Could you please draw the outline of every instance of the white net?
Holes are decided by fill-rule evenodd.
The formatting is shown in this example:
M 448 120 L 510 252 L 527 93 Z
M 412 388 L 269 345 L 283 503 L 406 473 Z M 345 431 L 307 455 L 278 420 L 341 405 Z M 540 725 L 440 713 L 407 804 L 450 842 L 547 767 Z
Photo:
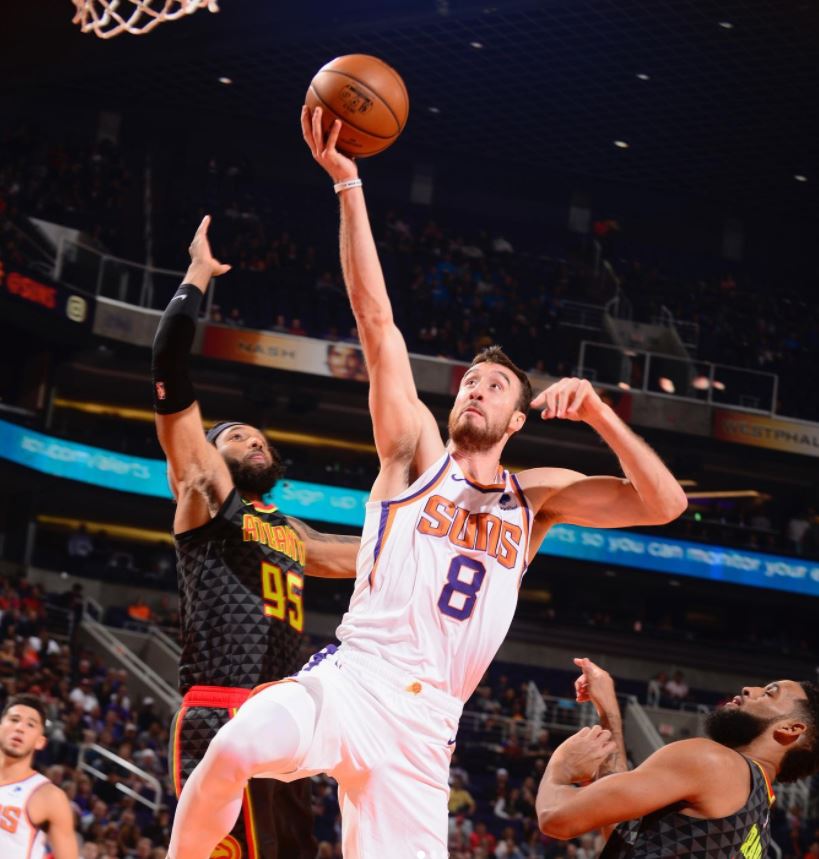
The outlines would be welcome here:
M 135 35 L 145 34 L 162 22 L 171 21 L 190 14 L 204 7 L 213 13 L 219 11 L 217 0 L 72 0 L 77 10 L 72 22 L 79 25 L 83 33 L 93 33 L 103 39 L 108 39 L 126 32 Z

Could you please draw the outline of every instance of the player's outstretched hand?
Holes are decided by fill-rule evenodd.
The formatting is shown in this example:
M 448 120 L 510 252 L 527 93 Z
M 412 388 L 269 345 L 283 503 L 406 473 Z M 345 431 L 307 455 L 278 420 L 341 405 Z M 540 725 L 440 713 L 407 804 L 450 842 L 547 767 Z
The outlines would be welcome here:
M 574 663 L 582 672 L 575 682 L 576 699 L 578 703 L 592 702 L 600 715 L 609 711 L 612 707 L 617 708 L 617 703 L 614 682 L 610 674 L 587 658 L 574 658 Z
M 555 418 L 576 421 L 590 421 L 601 413 L 605 405 L 588 380 L 573 378 L 564 378 L 552 384 L 533 399 L 531 403 L 531 408 L 541 409 L 541 417 L 546 420 Z
M 230 265 L 221 263 L 213 257 L 208 237 L 208 228 L 211 222 L 211 215 L 206 215 L 200 224 L 189 247 L 189 252 L 191 260 L 191 269 L 195 269 L 206 275 L 208 280 L 212 277 L 221 276 L 231 269 Z
M 303 105 L 301 113 L 301 121 L 303 137 L 314 158 L 330 176 L 334 183 L 358 178 L 358 170 L 355 162 L 338 151 L 336 145 L 342 125 L 341 121 L 336 119 L 325 139 L 321 125 L 322 110 L 319 106 L 311 113 L 307 107 Z
M 553 754 L 549 764 L 551 770 L 556 771 L 558 784 L 586 784 L 595 778 L 602 764 L 615 752 L 617 748 L 610 731 L 599 725 L 583 728 L 560 745 Z

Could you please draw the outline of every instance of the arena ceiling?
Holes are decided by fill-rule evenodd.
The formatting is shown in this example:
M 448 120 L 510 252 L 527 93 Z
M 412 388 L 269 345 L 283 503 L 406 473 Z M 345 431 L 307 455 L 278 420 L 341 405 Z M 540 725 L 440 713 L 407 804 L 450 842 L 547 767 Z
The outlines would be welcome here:
M 725 201 L 774 200 L 812 207 L 819 197 L 819 0 L 439 0 L 319 0 L 283 3 L 264 0 L 221 0 L 221 13 L 198 12 L 186 20 L 162 25 L 143 38 L 123 36 L 105 43 L 72 27 L 70 0 L 40 0 L 4 10 L 17 38 L 0 59 L 1 90 L 34 99 L 71 99 L 107 107 L 160 105 L 167 110 L 214 111 L 216 116 L 267 122 L 293 135 L 293 119 L 312 73 L 326 60 L 341 53 L 364 52 L 381 56 L 403 73 L 412 99 L 411 117 L 402 145 L 406 150 L 485 156 L 488 166 L 499 161 L 650 187 L 682 190 Z

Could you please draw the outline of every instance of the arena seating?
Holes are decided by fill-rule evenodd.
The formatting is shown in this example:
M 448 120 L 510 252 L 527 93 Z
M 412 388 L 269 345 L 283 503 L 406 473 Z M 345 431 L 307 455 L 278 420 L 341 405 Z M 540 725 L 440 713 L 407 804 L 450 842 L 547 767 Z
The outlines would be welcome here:
M 564 375 L 577 359 L 579 338 L 559 325 L 566 300 L 602 304 L 612 296 L 612 284 L 593 276 L 591 245 L 570 237 L 536 238 L 490 218 L 407 209 L 400 211 L 374 196 L 374 221 L 396 313 L 412 351 L 461 359 L 469 357 L 486 342 L 501 342 L 523 367 Z M 356 338 L 338 271 L 331 207 L 324 207 L 316 230 L 317 196 L 294 188 L 285 207 L 273 204 L 281 195 L 246 158 L 201 158 L 188 167 L 183 192 L 164 200 L 157 229 L 157 262 L 176 269 L 184 264 L 180 255 L 201 212 L 214 215 L 214 250 L 235 266 L 229 287 L 218 288 L 212 319 L 230 324 L 345 340 Z M 702 271 L 699 277 L 677 274 L 673 267 L 620 256 L 635 250 L 609 241 L 602 244 L 639 319 L 647 320 L 663 306 L 700 328 L 698 359 L 776 373 L 780 376 L 778 412 L 811 420 L 819 418 L 817 400 L 801 395 L 819 379 L 819 308 L 809 286 L 789 281 L 773 290 L 750 273 Z M 35 146 L 36 130 L 23 125 L 0 141 L 0 214 L 15 226 L 1 229 L 6 257 L 22 251 L 28 217 L 39 217 L 81 230 L 111 254 L 140 260 L 142 205 L 135 176 L 142 154 L 108 144 Z M 156 295 L 159 305 L 171 295 Z

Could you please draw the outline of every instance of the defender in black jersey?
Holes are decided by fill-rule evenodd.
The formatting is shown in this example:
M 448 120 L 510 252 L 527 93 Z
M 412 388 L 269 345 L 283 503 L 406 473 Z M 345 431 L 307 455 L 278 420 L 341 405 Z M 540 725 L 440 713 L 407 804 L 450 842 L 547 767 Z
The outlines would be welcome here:
M 765 859 L 770 842 L 770 810 L 775 798 L 771 785 L 775 779 L 791 781 L 819 772 L 819 687 L 812 683 L 781 680 L 762 687 L 748 687 L 708 718 L 706 729 L 709 737 L 674 742 L 658 750 L 633 771 L 625 771 L 625 757 L 619 709 L 610 676 L 588 660 L 574 660 L 584 672 L 577 682 L 578 701 L 592 700 L 601 718 L 601 725 L 581 730 L 558 748 L 549 763 L 540 786 L 536 804 L 541 831 L 563 839 L 616 824 L 600 859 L 671 859 L 676 856 L 697 859 Z
M 261 500 L 274 485 L 282 469 L 279 457 L 260 430 L 240 422 L 221 423 L 205 433 L 187 366 L 202 297 L 211 279 L 230 269 L 213 258 L 207 238 L 208 217 L 201 223 L 190 249 L 191 261 L 185 280 L 161 318 L 154 344 L 153 375 L 157 433 L 168 461 L 169 479 L 177 503 L 174 526 L 178 563 L 182 648 L 179 679 L 184 702 L 172 725 L 170 765 L 177 796 L 217 732 L 250 695 L 254 687 L 287 677 L 301 667 L 299 652 L 304 622 L 303 576 L 353 577 L 359 538 L 321 534 Z M 309 783 L 253 779 L 246 791 L 236 825 L 212 855 L 225 859 L 314 859 L 316 846 L 313 838 Z

